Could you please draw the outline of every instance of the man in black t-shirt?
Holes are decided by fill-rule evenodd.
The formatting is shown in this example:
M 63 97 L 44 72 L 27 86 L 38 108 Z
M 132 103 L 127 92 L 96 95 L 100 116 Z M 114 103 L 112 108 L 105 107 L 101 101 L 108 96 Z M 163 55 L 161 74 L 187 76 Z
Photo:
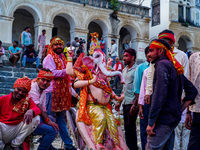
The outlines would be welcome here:
M 39 62 L 40 60 L 37 53 L 34 49 L 34 45 L 32 44 L 31 43 L 25 51 L 23 55 L 23 67 L 21 69 L 23 70 L 25 68 L 26 62 L 30 63 L 34 63 L 36 60 L 36 70 L 39 70 L 38 66 L 39 68 Z

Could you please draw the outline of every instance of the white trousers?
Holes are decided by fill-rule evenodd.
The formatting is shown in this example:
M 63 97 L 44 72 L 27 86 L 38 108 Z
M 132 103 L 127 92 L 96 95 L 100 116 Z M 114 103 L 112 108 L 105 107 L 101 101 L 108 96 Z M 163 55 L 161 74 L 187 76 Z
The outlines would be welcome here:
M 0 123 L 0 150 L 3 150 L 6 144 L 11 142 L 11 146 L 14 147 L 19 147 L 23 142 L 25 138 L 35 130 L 37 126 L 40 122 L 40 118 L 41 117 L 37 116 L 31 120 L 33 122 L 28 125 L 22 121 L 20 124 L 16 125 L 8 125 L 1 122 Z
M 38 55 L 41 60 L 42 57 L 42 53 L 45 46 L 46 45 L 40 45 L 39 48 L 39 54 Z
M 185 123 L 179 123 L 177 127 L 175 129 L 175 134 L 174 149 L 172 150 L 182 150 L 180 149 L 184 150 L 187 150 L 188 145 L 189 141 L 190 134 L 190 130 L 189 130 L 185 127 Z M 181 142 L 182 140 L 182 144 L 180 144 Z

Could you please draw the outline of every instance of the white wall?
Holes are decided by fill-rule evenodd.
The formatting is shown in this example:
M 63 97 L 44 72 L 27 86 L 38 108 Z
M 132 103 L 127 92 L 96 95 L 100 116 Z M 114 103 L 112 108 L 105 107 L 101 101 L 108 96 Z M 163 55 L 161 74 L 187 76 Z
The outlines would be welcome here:
M 155 37 L 157 37 L 159 32 L 163 31 L 165 29 L 169 29 L 169 23 L 170 25 L 169 16 L 169 0 L 160 0 L 160 24 L 152 27 L 152 23 L 150 22 L 149 26 L 150 26 L 149 38 L 150 40 Z M 151 14 L 149 15 L 152 15 L 152 8 L 150 11 Z

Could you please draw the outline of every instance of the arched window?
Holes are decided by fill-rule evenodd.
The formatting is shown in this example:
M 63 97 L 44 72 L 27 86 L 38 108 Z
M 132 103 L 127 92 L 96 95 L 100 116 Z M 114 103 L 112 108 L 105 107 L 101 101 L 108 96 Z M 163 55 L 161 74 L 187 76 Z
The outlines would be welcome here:
M 156 26 L 156 25 L 160 24 L 160 0 L 153 0 L 152 3 L 152 26 Z

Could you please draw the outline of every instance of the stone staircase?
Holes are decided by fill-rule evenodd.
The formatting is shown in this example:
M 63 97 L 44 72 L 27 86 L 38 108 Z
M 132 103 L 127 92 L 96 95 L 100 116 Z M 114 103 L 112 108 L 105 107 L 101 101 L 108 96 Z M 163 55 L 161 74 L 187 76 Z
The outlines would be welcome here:
M 27 63 L 25 68 L 26 69 L 22 70 L 21 69 L 20 59 L 16 64 L 16 68 L 13 68 L 13 64 L 7 59 L 6 54 L 5 57 L 3 61 L 3 66 L 4 67 L 0 68 L 0 96 L 2 96 L 8 94 L 13 91 L 13 86 L 15 81 L 19 78 L 26 76 L 32 79 L 36 78 L 38 73 L 35 68 L 36 68 L 36 64 L 29 64 Z M 120 95 L 122 90 L 123 85 L 122 85 L 119 80 L 117 87 L 116 91 L 115 89 L 114 92 L 118 95 Z M 114 77 L 112 77 L 110 82 L 112 89 L 114 85 Z M 39 67 L 40 68 L 42 68 L 41 64 Z
M 3 60 L 3 66 L 4 67 L 0 68 L 0 96 L 2 96 L 8 94 L 13 91 L 13 86 L 15 81 L 19 78 L 26 76 L 32 79 L 36 78 L 38 73 L 35 68 L 36 68 L 36 65 L 34 64 L 26 64 L 26 66 L 24 70 L 21 70 L 21 66 L 19 62 L 16 65 L 17 68 L 13 68 L 13 64 L 11 63 L 7 60 Z M 41 66 L 40 67 L 41 69 Z

